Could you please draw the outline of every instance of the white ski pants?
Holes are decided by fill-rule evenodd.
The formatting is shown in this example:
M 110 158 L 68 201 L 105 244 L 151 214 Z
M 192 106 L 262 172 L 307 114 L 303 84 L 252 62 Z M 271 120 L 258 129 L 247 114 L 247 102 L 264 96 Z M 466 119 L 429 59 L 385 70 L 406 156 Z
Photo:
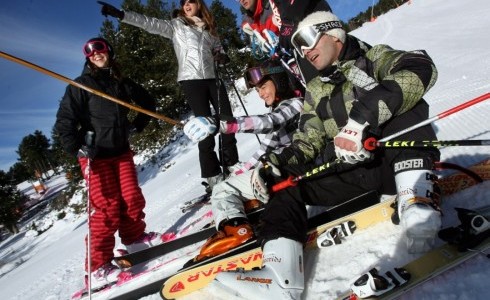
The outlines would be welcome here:
M 251 183 L 252 169 L 239 175 L 232 176 L 216 185 L 213 189 L 211 199 L 212 209 L 215 220 L 216 228 L 218 228 L 220 223 L 224 220 L 240 217 L 245 218 L 246 216 L 244 206 L 244 202 L 255 198 L 252 190 Z

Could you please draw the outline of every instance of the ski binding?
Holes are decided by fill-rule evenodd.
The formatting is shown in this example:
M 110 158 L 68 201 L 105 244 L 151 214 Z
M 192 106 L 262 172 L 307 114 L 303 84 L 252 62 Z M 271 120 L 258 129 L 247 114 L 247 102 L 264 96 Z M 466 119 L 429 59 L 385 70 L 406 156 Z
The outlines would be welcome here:
M 341 239 L 346 237 L 352 235 L 356 229 L 356 225 L 354 221 L 346 221 L 328 229 L 317 237 L 317 244 L 319 248 L 325 248 L 334 245 L 341 244 Z
M 356 296 L 360 298 L 364 298 L 381 295 L 391 290 L 396 287 L 400 286 L 404 284 L 409 280 L 411 276 L 405 269 L 401 268 L 394 268 L 391 270 L 386 272 L 385 275 L 381 275 L 377 269 L 374 268 L 362 275 L 351 284 L 351 290 Z

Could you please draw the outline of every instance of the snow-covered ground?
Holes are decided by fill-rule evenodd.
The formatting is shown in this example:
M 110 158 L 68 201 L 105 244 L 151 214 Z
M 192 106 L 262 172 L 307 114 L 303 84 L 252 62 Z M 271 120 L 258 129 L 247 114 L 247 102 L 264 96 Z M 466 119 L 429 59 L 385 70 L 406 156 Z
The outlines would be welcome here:
M 490 92 L 490 43 L 487 32 L 490 25 L 490 2 L 486 0 L 434 0 L 430 1 L 412 0 L 410 5 L 406 4 L 377 18 L 376 22 L 367 24 L 351 33 L 372 44 L 385 43 L 397 48 L 408 50 L 425 49 L 435 61 L 439 71 L 439 80 L 426 97 L 431 106 L 431 117 L 466 101 Z M 40 214 L 43 218 L 31 219 L 21 227 L 21 233 L 6 239 L 0 243 L 0 282 L 2 299 L 69 299 L 74 292 L 83 286 L 84 237 L 87 232 L 86 216 L 67 211 L 66 217 L 58 221 L 58 212 Z M 306 252 L 306 287 L 303 299 L 331 299 L 348 289 L 348 282 L 354 277 L 375 266 L 387 267 L 400 266 L 415 257 L 406 253 L 400 237 L 400 228 L 386 222 L 367 230 L 358 232 L 341 245 L 327 249 Z M 197 146 L 181 135 L 174 143 L 161 151 L 159 166 L 152 166 L 138 159 L 140 183 L 147 201 L 146 218 L 149 230 L 174 231 L 187 225 L 194 217 L 203 214 L 208 208 L 181 213 L 178 205 L 202 193 Z M 489 296 L 488 283 L 490 276 L 489 261 L 481 255 L 426 283 L 406 295 L 403 299 L 481 299 Z M 489 121 L 490 103 L 486 101 L 433 123 L 440 140 L 470 139 L 490 139 Z M 443 204 L 443 224 L 452 226 L 456 221 L 456 216 L 452 207 L 478 207 L 490 203 L 490 183 L 484 184 L 446 198 Z M 490 153 L 490 146 L 480 147 L 449 147 L 442 149 L 442 160 L 466 166 L 487 158 Z M 241 160 L 246 160 L 258 145 L 254 135 L 237 135 Z M 256 93 L 252 92 L 243 98 L 249 114 L 253 114 L 266 111 Z M 189 299 L 220 299 L 219 291 L 207 289 L 190 295 Z M 30 229 L 35 221 L 37 229 L 51 227 L 41 235 Z M 143 298 L 149 300 L 161 298 L 156 294 Z M 186 249 L 172 253 L 173 257 L 183 254 Z M 80 202 L 81 196 L 77 195 L 71 203 Z M 234 114 L 242 115 L 244 111 L 237 109 Z M 238 85 L 241 89 L 243 81 L 238 81 Z M 168 271 L 176 267 L 169 264 Z

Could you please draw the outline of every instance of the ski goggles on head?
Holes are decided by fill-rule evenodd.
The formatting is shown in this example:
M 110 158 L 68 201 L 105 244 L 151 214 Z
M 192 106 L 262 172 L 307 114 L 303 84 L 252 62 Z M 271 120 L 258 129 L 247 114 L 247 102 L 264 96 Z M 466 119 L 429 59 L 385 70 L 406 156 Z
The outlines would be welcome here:
M 264 77 L 271 74 L 275 74 L 279 73 L 284 72 L 284 70 L 281 66 L 278 66 L 274 67 L 265 67 L 267 68 L 259 67 L 248 68 L 245 74 L 245 79 L 247 88 L 252 88 L 259 84 L 262 80 L 263 82 Z
M 181 0 L 180 3 L 181 6 L 184 6 L 187 2 L 191 4 L 193 4 L 197 3 L 197 0 Z
M 291 43 L 301 57 L 303 58 L 304 56 L 303 50 L 313 49 L 316 45 L 324 33 L 332 29 L 343 29 L 342 25 L 340 21 L 331 21 L 304 27 L 294 33 L 291 39 Z
M 109 52 L 109 49 L 106 43 L 102 41 L 98 40 L 94 41 L 91 41 L 86 43 L 83 48 L 83 52 L 86 57 L 90 57 L 95 53 L 93 52 L 105 53 Z

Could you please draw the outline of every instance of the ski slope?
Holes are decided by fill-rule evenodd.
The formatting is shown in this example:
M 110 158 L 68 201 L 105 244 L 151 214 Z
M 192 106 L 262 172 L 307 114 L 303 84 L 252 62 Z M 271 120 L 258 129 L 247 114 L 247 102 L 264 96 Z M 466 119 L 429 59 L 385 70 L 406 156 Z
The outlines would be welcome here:
M 410 4 L 404 4 L 351 33 L 371 44 L 386 43 L 395 48 L 408 50 L 425 49 L 434 60 L 439 71 L 439 80 L 425 98 L 431 106 L 431 117 L 490 91 L 490 43 L 487 32 L 490 27 L 490 2 L 486 0 L 412 0 Z M 20 234 L 8 238 L 0 243 L 0 274 L 1 298 L 7 300 L 50 299 L 67 299 L 83 285 L 84 237 L 87 232 L 86 216 L 69 213 L 61 220 L 57 220 L 57 212 L 52 212 L 22 225 Z M 403 265 L 417 256 L 407 254 L 400 236 L 400 228 L 386 222 L 367 230 L 357 232 L 343 244 L 326 249 L 310 251 L 305 254 L 306 286 L 303 299 L 331 299 L 348 290 L 350 280 L 375 266 L 385 268 Z M 178 205 L 203 193 L 204 189 L 201 184 L 197 145 L 180 134 L 176 141 L 158 154 L 159 165 L 152 165 L 137 157 L 140 183 L 147 201 L 146 218 L 148 230 L 171 232 L 191 222 L 193 218 L 206 212 L 207 208 L 181 213 Z M 405 294 L 404 299 L 476 299 L 489 297 L 488 280 L 490 276 L 489 261 L 481 255 Z M 490 139 L 490 102 L 486 101 L 433 123 L 439 140 L 476 139 Z M 490 183 L 484 184 L 446 198 L 443 203 L 443 225 L 448 226 L 457 222 L 453 207 L 475 208 L 490 203 Z M 474 147 L 447 147 L 441 150 L 442 160 L 466 166 L 490 157 L 490 146 Z M 237 136 L 241 160 L 246 160 L 259 145 L 254 135 L 241 134 Z M 248 112 L 252 114 L 265 112 L 264 105 L 255 92 L 242 96 Z M 219 290 L 209 288 L 190 295 L 185 299 L 231 299 Z M 38 228 L 51 226 L 49 230 L 38 236 L 30 228 L 34 221 Z M 143 298 L 149 300 L 160 299 L 157 293 Z M 187 251 L 182 249 L 169 256 L 177 257 Z M 243 80 L 236 83 L 239 90 L 244 91 Z M 243 115 L 243 110 L 237 108 L 234 115 Z M 71 202 L 80 202 L 79 194 Z

